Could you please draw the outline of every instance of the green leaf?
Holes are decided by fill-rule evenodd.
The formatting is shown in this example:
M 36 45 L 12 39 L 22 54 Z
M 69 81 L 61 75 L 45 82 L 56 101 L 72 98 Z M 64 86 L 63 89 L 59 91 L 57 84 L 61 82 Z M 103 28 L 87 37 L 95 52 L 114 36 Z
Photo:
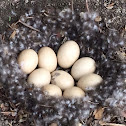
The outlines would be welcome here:
M 9 16 L 9 23 L 11 20 L 11 16 Z

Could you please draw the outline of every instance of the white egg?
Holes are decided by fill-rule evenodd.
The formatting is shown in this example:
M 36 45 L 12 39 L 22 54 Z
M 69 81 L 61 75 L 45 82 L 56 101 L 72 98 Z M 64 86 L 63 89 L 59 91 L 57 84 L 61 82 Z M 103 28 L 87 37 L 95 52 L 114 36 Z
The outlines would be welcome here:
M 47 85 L 43 86 L 42 90 L 46 96 L 47 95 L 57 97 L 62 96 L 62 92 L 60 88 L 56 85 L 52 84 Z
M 102 82 L 103 80 L 101 76 L 93 73 L 92 73 L 90 74 L 89 74 L 82 76 L 79 80 L 77 84 L 77 86 L 84 90 L 90 90 L 94 88 Z
M 38 60 L 39 63 L 38 65 L 40 68 L 44 68 L 51 72 L 55 70 L 57 66 L 57 58 L 55 52 L 49 47 L 43 47 L 39 50 L 38 55 L 39 62 Z
M 18 59 L 18 63 L 22 71 L 27 74 L 31 73 L 37 66 L 38 64 L 38 56 L 36 52 L 34 50 L 30 49 L 25 49 L 27 50 L 24 50 L 19 54 Z
M 48 126 L 58 126 L 57 123 L 53 123 Z
M 69 88 L 64 91 L 63 96 L 63 97 L 68 98 L 81 98 L 85 96 L 85 93 L 84 92 L 81 88 L 77 87 L 74 86 L 74 87 Z
M 44 86 L 45 85 L 49 84 L 51 79 L 51 76 L 49 71 L 43 68 L 40 68 L 35 70 L 28 76 L 28 80 L 27 80 L 29 84 L 34 84 L 35 87 L 39 87 L 40 88 Z
M 57 70 L 53 72 L 52 71 L 51 77 L 52 75 L 51 82 L 51 83 L 56 85 L 62 89 L 63 90 L 64 90 L 73 86 L 74 86 L 74 80 L 70 74 L 62 70 Z
M 78 58 L 80 54 L 80 50 L 78 44 L 74 41 L 68 41 L 66 42 L 62 45 L 61 46 L 58 51 L 57 56 L 59 66 L 63 68 L 67 68 L 71 67 Z
M 73 66 L 72 65 L 71 74 L 75 80 L 79 80 L 82 76 L 87 74 L 92 73 L 94 72 L 96 68 L 96 64 L 94 60 L 92 58 L 88 57 L 85 57 L 81 58 L 75 62 Z

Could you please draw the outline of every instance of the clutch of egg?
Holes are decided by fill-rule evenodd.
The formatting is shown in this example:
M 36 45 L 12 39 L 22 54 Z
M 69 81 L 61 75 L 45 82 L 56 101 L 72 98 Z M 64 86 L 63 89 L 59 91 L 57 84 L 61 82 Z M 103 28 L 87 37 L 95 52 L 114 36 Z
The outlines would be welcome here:
M 80 51 L 79 45 L 74 41 L 70 40 L 61 45 L 56 56 L 55 52 L 49 47 L 41 47 L 37 54 L 34 50 L 30 49 L 23 50 L 19 55 L 18 59 L 18 63 L 21 69 L 24 73 L 29 74 L 28 76 L 27 83 L 32 84 L 36 87 L 41 88 L 45 95 L 56 97 L 61 97 L 63 93 L 63 98 L 80 98 L 85 96 L 85 92 L 95 87 L 101 83 L 102 82 L 102 78 L 101 76 L 94 73 L 96 68 L 96 64 L 94 60 L 92 58 L 88 57 L 83 57 L 79 59 Z M 71 74 L 65 71 L 66 69 L 71 67 Z M 58 61 L 58 65 L 62 68 L 61 70 L 57 70 L 57 63 Z

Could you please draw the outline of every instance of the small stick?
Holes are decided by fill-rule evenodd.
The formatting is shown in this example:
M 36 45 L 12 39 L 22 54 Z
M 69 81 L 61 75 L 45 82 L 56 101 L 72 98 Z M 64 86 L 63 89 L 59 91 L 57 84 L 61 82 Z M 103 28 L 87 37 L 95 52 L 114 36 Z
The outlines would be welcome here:
M 118 31 L 118 30 L 110 28 L 109 27 L 109 26 L 106 22 L 106 27 L 110 30 L 114 31 Z
M 8 122 L 9 126 L 13 126 L 11 125 L 13 124 L 9 123 Z
M 17 22 L 20 23 L 29 28 L 38 32 L 42 32 L 41 31 L 33 27 L 28 25 L 20 20 Z
M 33 27 L 28 25 L 20 20 L 18 20 L 15 24 L 16 26 L 19 22 L 20 23 L 29 28 L 35 31 L 40 32 L 41 32 L 41 31 Z M 8 26 L 13 30 L 14 30 L 9 24 Z
M 48 17 L 49 15 L 48 14 L 44 12 L 43 14 Z
M 73 0 L 71 0 L 71 5 L 72 13 L 74 9 L 73 6 Z
M 89 103 L 96 104 L 96 105 L 100 103 L 95 103 L 91 101 L 88 101 Z
M 126 126 L 123 124 L 119 124 L 111 123 L 101 122 L 103 121 L 99 122 L 101 126 Z
M 41 105 L 42 107 L 53 108 L 53 106 L 51 106 Z
M 86 6 L 88 13 L 90 11 L 89 8 L 88 4 L 88 0 L 86 0 Z
M 49 42 L 50 42 L 53 36 L 57 36 L 59 34 L 54 34 L 49 37 Z
M 34 17 L 26 17 L 26 19 L 32 19 Z
M 14 30 L 14 28 L 13 28 L 8 24 L 6 25 L 8 25 L 10 29 Z
M 14 112 L 8 112 L 10 111 L 6 112 L 0 112 L 1 113 L 5 115 L 8 115 Z

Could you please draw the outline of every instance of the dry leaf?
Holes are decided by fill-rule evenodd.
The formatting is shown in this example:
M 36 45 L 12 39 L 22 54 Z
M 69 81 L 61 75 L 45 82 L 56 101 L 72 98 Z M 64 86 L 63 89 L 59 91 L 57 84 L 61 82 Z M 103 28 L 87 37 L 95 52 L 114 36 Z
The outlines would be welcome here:
M 106 6 L 107 9 L 112 9 L 113 8 L 115 3 L 112 3 Z
M 116 53 L 119 59 L 124 60 L 126 59 L 126 53 L 124 52 L 116 51 Z
M 6 107 L 4 103 L 3 102 L 0 106 L 1 110 L 3 111 L 7 111 L 8 109 L 7 105 Z
M 10 27 L 13 29 L 17 29 L 18 27 L 16 23 L 12 23 Z
M 101 16 L 97 16 L 95 19 L 96 22 L 100 22 L 102 20 Z
M 108 123 L 101 121 L 99 121 L 99 124 L 102 126 L 126 126 L 123 124 L 118 124 L 112 123 Z
M 99 108 L 98 109 L 93 112 L 95 113 L 93 113 L 95 117 L 94 118 L 99 120 L 100 119 L 102 118 L 104 110 L 105 109 L 101 107 Z
M 19 122 L 22 123 L 26 121 L 27 120 L 21 119 L 20 118 Z
M 14 30 L 10 37 L 11 39 L 15 39 L 14 38 L 16 34 L 16 30 Z
M 28 117 L 28 114 L 24 114 L 23 117 L 26 118 Z
M 1 109 L 5 107 L 3 102 L 0 106 Z
M 126 111 L 122 111 L 121 114 L 122 116 L 126 118 Z M 126 80 L 125 81 L 126 83 Z

